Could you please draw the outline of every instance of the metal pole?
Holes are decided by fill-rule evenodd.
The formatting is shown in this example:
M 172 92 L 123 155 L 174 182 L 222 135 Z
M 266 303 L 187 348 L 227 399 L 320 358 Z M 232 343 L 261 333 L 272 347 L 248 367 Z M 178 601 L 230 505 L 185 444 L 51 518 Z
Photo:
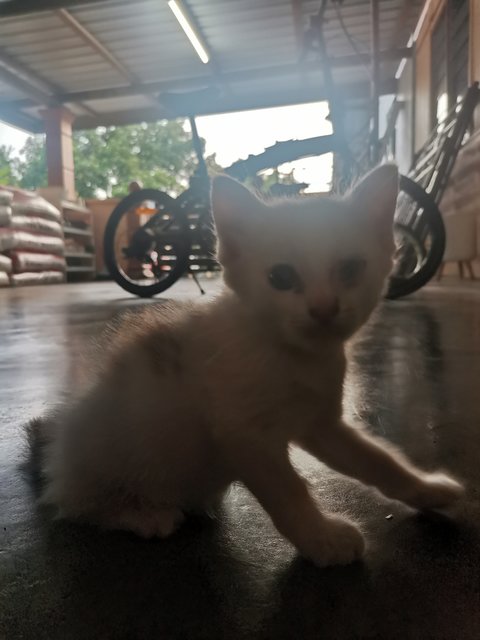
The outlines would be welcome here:
M 417 81 L 416 75 L 417 71 L 416 58 L 416 44 L 414 41 L 413 45 L 413 49 L 411 61 L 411 89 L 412 93 L 411 106 L 411 130 L 410 134 L 411 140 L 410 142 L 409 169 L 412 164 L 416 151 L 416 129 L 417 107 Z
M 204 177 L 208 177 L 208 171 L 203 154 L 203 148 L 196 124 L 195 116 L 189 116 L 189 121 L 191 129 L 192 135 L 192 140 L 193 146 L 197 159 L 198 164 L 197 169 L 198 174 Z
M 379 16 L 380 0 L 371 0 L 371 22 L 372 44 L 371 67 L 371 90 L 372 118 L 371 141 L 371 161 L 372 165 L 376 165 L 380 161 L 379 154 L 379 69 Z

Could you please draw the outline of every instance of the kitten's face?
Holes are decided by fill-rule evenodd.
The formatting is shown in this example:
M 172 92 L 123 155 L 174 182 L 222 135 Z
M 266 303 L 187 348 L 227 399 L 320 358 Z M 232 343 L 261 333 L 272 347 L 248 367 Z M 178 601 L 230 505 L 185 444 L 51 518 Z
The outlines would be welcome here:
M 307 345 L 328 338 L 346 339 L 364 323 L 377 303 L 392 265 L 393 243 L 392 225 L 398 186 L 398 175 L 395 167 L 388 165 L 379 168 L 367 176 L 347 198 L 340 200 L 324 197 L 287 200 L 271 205 L 263 204 L 242 186 L 225 176 L 214 180 L 212 197 L 213 207 L 219 238 L 219 258 L 225 269 L 225 281 L 245 302 L 290 343 Z

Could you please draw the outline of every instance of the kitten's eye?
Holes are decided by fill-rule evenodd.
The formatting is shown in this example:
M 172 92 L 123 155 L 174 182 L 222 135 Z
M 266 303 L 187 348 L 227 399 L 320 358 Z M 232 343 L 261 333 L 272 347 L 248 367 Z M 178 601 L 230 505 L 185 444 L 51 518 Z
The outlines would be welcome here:
M 362 258 L 351 258 L 341 262 L 338 269 L 339 280 L 346 286 L 356 286 L 366 267 L 366 261 Z
M 300 279 L 295 269 L 290 264 L 279 264 L 273 266 L 268 273 L 268 279 L 272 287 L 280 291 L 285 291 L 300 288 Z

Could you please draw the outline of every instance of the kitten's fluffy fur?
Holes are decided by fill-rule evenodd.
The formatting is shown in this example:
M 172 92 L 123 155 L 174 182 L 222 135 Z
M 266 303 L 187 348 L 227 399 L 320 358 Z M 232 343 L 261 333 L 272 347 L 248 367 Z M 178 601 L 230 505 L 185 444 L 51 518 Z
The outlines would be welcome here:
M 111 351 L 104 354 L 102 375 L 74 405 L 60 412 L 50 423 L 51 432 L 43 449 L 42 472 L 45 482 L 43 502 L 55 505 L 63 517 L 87 520 L 102 527 L 131 530 L 144 537 L 170 535 L 190 510 L 208 509 L 234 480 L 242 481 L 258 499 L 280 532 L 305 556 L 321 566 L 349 562 L 363 555 L 364 541 L 357 527 L 346 519 L 321 512 L 289 461 L 288 444 L 296 443 L 333 468 L 377 488 L 388 496 L 419 508 L 444 507 L 457 500 L 462 487 L 448 476 L 422 473 L 390 448 L 342 422 L 341 407 L 345 366 L 344 343 L 368 318 L 379 298 L 391 266 L 393 248 L 392 221 L 397 193 L 398 174 L 395 166 L 386 165 L 370 173 L 346 199 L 306 198 L 265 205 L 238 183 L 224 176 L 214 180 L 212 202 L 219 239 L 219 255 L 227 287 L 222 295 L 208 304 L 167 305 L 130 314 L 111 334 Z M 270 269 L 277 264 L 293 265 L 297 279 L 291 290 L 277 290 L 269 280 Z

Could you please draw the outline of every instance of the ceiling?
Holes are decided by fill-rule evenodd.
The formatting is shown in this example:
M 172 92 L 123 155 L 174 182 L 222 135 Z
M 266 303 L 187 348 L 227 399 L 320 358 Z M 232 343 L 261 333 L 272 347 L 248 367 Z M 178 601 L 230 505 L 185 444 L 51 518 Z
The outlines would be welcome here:
M 74 127 L 79 128 L 125 124 L 187 115 L 193 113 L 204 114 L 314 101 L 325 97 L 319 64 L 313 52 L 300 62 L 310 17 L 318 11 L 320 0 L 183 0 L 191 19 L 207 46 L 212 60 L 205 66 L 199 59 L 164 0 L 114 0 L 80 1 L 0 0 L 0 119 L 30 131 L 43 131 L 42 110 L 49 106 L 66 105 L 75 115 Z M 371 24 L 369 0 L 343 0 L 338 8 L 332 0 L 326 14 L 325 35 L 335 80 L 350 104 L 367 103 L 370 93 L 370 70 Z M 394 75 L 401 58 L 410 54 L 405 48 L 424 4 L 421 0 L 380 0 L 380 92 L 394 92 Z M 339 11 L 350 38 L 345 34 L 338 16 Z

